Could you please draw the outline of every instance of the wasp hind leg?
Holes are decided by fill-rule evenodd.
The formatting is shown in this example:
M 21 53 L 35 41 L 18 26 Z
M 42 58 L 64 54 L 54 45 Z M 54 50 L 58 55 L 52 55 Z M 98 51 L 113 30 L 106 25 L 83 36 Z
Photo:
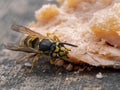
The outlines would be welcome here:
M 31 69 L 25 72 L 27 74 L 29 74 L 33 72 L 35 65 L 35 64 L 40 56 L 39 54 L 37 55 L 33 58 L 32 63 Z

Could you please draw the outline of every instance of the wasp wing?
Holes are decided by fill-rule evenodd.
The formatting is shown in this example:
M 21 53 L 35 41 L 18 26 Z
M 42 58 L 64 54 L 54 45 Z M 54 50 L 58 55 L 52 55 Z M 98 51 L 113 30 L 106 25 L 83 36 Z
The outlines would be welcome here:
M 21 58 L 16 61 L 17 63 L 21 62 L 25 60 L 27 60 L 34 57 L 36 54 L 32 53 L 31 54 L 27 54 L 27 55 Z
M 42 39 L 46 37 L 41 34 L 36 32 L 35 32 L 32 30 L 26 27 L 21 25 L 13 24 L 11 27 L 12 30 L 26 34 L 27 34 L 31 36 L 36 36 Z
M 14 51 L 20 51 L 30 53 L 41 53 L 39 51 L 29 47 L 25 47 L 14 44 L 10 44 L 10 43 L 6 45 L 3 45 L 8 49 Z

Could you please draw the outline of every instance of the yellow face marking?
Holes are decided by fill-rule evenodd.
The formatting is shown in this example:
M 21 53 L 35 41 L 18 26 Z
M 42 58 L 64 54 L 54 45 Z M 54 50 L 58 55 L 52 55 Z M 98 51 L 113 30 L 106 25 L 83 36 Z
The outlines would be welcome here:
M 64 52 L 59 52 L 60 56 L 63 56 L 67 54 Z
M 54 52 L 58 52 L 59 51 L 59 47 L 57 45 L 56 48 Z
M 67 50 L 70 51 L 71 51 L 71 48 L 66 47 Z
M 52 56 L 54 57 L 58 54 L 55 53 L 53 53 Z
M 62 52 L 63 51 L 65 51 L 67 50 L 63 47 L 61 47 Z

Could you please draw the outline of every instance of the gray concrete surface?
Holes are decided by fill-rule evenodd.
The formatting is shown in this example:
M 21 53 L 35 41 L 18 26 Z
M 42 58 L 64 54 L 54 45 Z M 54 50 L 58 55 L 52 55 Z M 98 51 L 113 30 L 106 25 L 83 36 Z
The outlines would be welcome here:
M 57 67 L 50 65 L 47 59 L 42 58 L 38 61 L 36 65 L 35 70 L 32 74 L 28 75 L 24 75 L 24 71 L 28 69 L 28 68 L 24 66 L 24 63 L 16 64 L 15 60 L 23 56 L 21 55 L 24 55 L 20 53 L 7 50 L 3 47 L 3 43 L 12 42 L 19 42 L 19 41 L 22 36 L 20 33 L 15 33 L 17 32 L 10 31 L 10 28 L 11 24 L 16 23 L 20 24 L 25 25 L 29 22 L 34 20 L 34 11 L 40 8 L 42 4 L 49 3 L 53 3 L 53 2 L 45 0 L 0 0 L 0 90 L 120 90 L 120 70 L 111 69 L 109 68 L 105 69 L 99 68 L 94 68 L 90 71 L 85 71 L 77 73 L 75 71 L 71 72 L 69 72 L 62 68 Z M 96 78 L 96 73 L 97 75 L 100 71 L 104 77 L 100 79 Z

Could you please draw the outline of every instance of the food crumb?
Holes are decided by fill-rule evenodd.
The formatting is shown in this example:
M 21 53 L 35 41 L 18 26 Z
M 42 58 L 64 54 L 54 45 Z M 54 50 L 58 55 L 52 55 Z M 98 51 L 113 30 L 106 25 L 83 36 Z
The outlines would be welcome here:
M 45 70 L 43 70 L 43 73 L 47 71 Z
M 1 80 L 4 81 L 7 79 L 3 76 L 1 76 Z
M 63 74 L 61 73 L 60 71 L 59 75 Z
M 57 6 L 55 5 L 44 5 L 46 6 L 42 7 L 43 8 L 35 12 L 35 13 L 36 20 L 40 23 L 43 22 L 41 23 L 46 23 L 50 21 L 52 19 L 59 14 L 59 11 Z
M 70 80 L 68 79 L 70 78 L 66 78 L 66 81 Z
M 96 78 L 101 79 L 103 78 L 103 76 L 101 72 L 100 72 L 96 74 Z
M 33 66 L 29 63 L 25 63 L 24 66 L 29 67 Z

